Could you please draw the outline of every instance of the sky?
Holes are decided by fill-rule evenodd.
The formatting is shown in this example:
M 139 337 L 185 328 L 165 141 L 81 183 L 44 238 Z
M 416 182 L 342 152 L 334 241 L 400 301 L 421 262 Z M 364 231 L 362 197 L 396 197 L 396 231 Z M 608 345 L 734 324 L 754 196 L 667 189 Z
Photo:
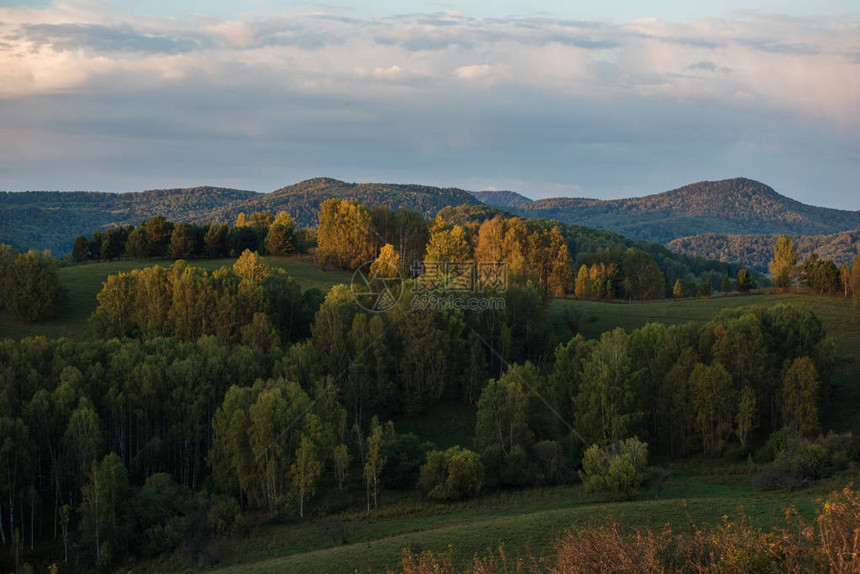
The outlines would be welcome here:
M 352 3 L 206 0 L 102 1 L 0 0 L 0 190 L 133 190 L 214 185 L 267 192 L 315 176 L 362 182 L 416 183 L 474 189 L 509 189 L 533 198 L 564 196 L 614 198 L 656 193 L 697 181 L 743 176 L 765 182 L 779 192 L 806 203 L 860 210 L 860 1 L 658 2 L 481 1 L 433 2 L 382 0 Z

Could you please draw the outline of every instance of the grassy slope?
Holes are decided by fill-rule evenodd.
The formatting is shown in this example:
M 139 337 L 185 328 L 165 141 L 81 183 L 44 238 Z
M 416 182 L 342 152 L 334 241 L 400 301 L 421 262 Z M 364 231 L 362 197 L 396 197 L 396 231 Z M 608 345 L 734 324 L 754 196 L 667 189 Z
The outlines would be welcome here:
M 636 501 L 628 503 L 610 503 L 598 496 L 587 494 L 579 485 L 516 492 L 494 493 L 469 502 L 445 505 L 431 505 L 409 497 L 398 499 L 396 495 L 386 493 L 379 511 L 368 517 L 357 511 L 336 517 L 349 531 L 349 545 L 335 545 L 322 533 L 319 521 L 265 527 L 246 539 L 232 541 L 222 548 L 222 572 L 351 572 L 360 565 L 359 571 L 383 571 L 397 566 L 404 549 L 443 552 L 451 545 L 458 561 L 466 561 L 473 555 L 504 546 L 510 556 L 528 550 L 540 555 L 551 551 L 551 541 L 567 529 L 598 521 L 611 514 L 630 527 L 659 527 L 668 522 L 680 528 L 691 520 L 716 524 L 724 516 L 735 517 L 741 509 L 752 520 L 765 527 L 781 521 L 785 507 L 794 506 L 806 519 L 814 516 L 815 500 L 825 494 L 828 485 L 821 484 L 802 492 L 786 493 L 761 493 L 751 486 L 746 465 L 723 465 L 715 467 L 709 460 L 707 467 L 691 462 L 674 465 L 675 476 L 658 501 L 646 490 Z M 181 568 L 177 556 L 146 568 L 168 570 Z
M 77 338 L 91 336 L 87 320 L 97 306 L 96 297 L 108 275 L 123 271 L 156 265 L 169 266 L 172 262 L 160 260 L 122 261 L 69 266 L 58 269 L 60 285 L 66 289 L 67 299 L 60 307 L 58 316 L 52 320 L 35 323 L 16 322 L 6 311 L 0 311 L 0 339 L 7 337 L 18 338 L 36 336 Z M 273 266 L 283 268 L 306 289 L 319 288 L 325 292 L 337 283 L 349 282 L 351 275 L 340 271 L 323 271 L 313 262 L 296 258 L 278 257 L 265 257 L 266 262 Z M 201 267 L 211 271 L 226 265 L 232 265 L 235 259 L 189 260 L 190 265 Z

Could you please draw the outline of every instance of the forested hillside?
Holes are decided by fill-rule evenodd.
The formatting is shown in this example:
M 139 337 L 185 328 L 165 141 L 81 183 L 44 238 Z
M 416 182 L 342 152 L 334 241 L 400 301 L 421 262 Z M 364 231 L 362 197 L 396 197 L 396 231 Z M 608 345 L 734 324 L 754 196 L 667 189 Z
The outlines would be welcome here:
M 444 206 L 481 203 L 468 192 L 459 189 L 400 184 L 348 183 L 328 178 L 315 178 L 265 194 L 255 192 L 209 187 L 147 191 L 139 193 L 51 192 L 0 193 L 0 243 L 6 243 L 22 251 L 30 249 L 49 249 L 57 256 L 69 253 L 76 236 L 104 228 L 134 224 L 159 215 L 176 222 L 221 223 L 235 221 L 239 213 L 264 211 L 277 212 L 286 211 L 294 217 L 299 227 L 313 226 L 321 204 L 327 199 L 340 198 L 358 201 L 370 207 L 385 205 L 394 208 L 402 206 L 431 219 Z
M 222 221 L 232 221 L 240 212 L 268 211 L 272 212 L 285 211 L 292 215 L 300 227 L 315 225 L 321 204 L 326 200 L 335 198 L 357 201 L 369 207 L 386 206 L 393 208 L 401 207 L 421 213 L 426 218 L 434 217 L 439 210 L 446 206 L 466 204 L 479 205 L 479 201 L 466 191 L 454 188 L 444 188 L 407 184 L 349 183 L 329 178 L 315 178 L 282 188 L 267 194 L 263 194 L 213 210 L 211 219 Z
M 603 264 L 621 269 L 625 253 L 630 249 L 643 251 L 652 257 L 662 273 L 669 288 L 678 280 L 697 283 L 710 282 L 715 290 L 720 290 L 723 277 L 736 278 L 742 267 L 741 265 L 673 252 L 662 245 L 648 241 L 636 241 L 609 231 L 593 229 L 578 225 L 567 225 L 543 219 L 531 221 L 532 225 L 551 227 L 556 226 L 567 244 L 575 270 L 584 265 Z M 466 226 L 480 224 L 496 215 L 502 213 L 487 207 L 460 206 L 443 209 L 438 216 L 448 223 Z M 762 284 L 766 283 L 766 277 L 755 274 L 755 280 Z
M 665 243 L 677 238 L 708 232 L 713 233 L 742 234 L 752 232 L 818 235 L 860 228 L 860 212 L 847 211 L 810 206 L 781 195 L 765 184 L 745 178 L 700 182 L 655 195 L 606 201 L 593 199 L 569 198 L 544 199 L 518 206 L 514 209 L 519 215 L 544 217 L 616 232 L 628 237 Z
M 470 193 L 482 202 L 488 205 L 501 208 L 507 208 L 531 202 L 532 200 L 518 193 L 511 191 L 476 191 Z
M 70 252 L 76 236 L 103 228 L 140 223 L 159 214 L 172 221 L 208 221 L 214 208 L 258 196 L 255 192 L 204 186 L 184 189 L 153 190 L 136 193 L 117 193 L 38 191 L 16 193 L 0 191 L 0 243 L 6 243 L 22 251 L 30 249 L 50 249 L 57 257 Z
M 778 234 L 761 234 L 737 235 L 708 233 L 675 239 L 665 246 L 671 251 L 697 257 L 740 264 L 763 272 L 767 271 L 768 263 L 773 256 L 773 248 L 778 238 Z M 852 262 L 860 248 L 860 229 L 826 235 L 802 236 L 791 236 L 801 258 L 805 258 L 813 252 L 817 253 L 821 259 L 829 259 L 840 265 Z

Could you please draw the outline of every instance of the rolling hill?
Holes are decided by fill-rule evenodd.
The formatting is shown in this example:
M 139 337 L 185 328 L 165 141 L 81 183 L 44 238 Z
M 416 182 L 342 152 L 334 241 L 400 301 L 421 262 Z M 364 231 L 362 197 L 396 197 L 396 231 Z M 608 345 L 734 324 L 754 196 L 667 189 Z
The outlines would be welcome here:
M 503 209 L 532 202 L 531 199 L 513 191 L 474 191 L 470 193 L 480 201 L 485 204 Z
M 183 189 L 153 190 L 135 193 L 72 192 L 45 191 L 23 192 L 0 192 L 0 243 L 7 243 L 19 250 L 36 249 L 49 249 L 57 255 L 68 253 L 76 236 L 80 234 L 89 234 L 98 229 L 120 225 L 136 224 L 155 215 L 164 215 L 168 220 L 189 221 L 205 220 L 216 207 L 246 200 L 260 194 L 254 192 L 205 186 Z
M 414 185 L 363 183 L 349 183 L 327 178 L 315 178 L 267 193 L 211 187 L 198 187 L 183 189 L 155 190 L 133 193 L 71 192 L 0 192 L 0 243 L 7 243 L 19 250 L 36 249 L 50 249 L 56 255 L 68 254 L 76 236 L 112 226 L 134 224 L 157 215 L 163 215 L 170 221 L 211 222 L 232 222 L 240 212 L 249 213 L 264 210 L 275 212 L 283 210 L 294 216 L 300 226 L 314 226 L 321 202 L 331 198 L 343 198 L 359 201 L 369 206 L 402 207 L 422 213 L 426 217 L 433 217 L 442 208 L 449 205 L 482 205 L 480 201 L 465 190 Z
M 184 189 L 153 190 L 136 193 L 64 192 L 0 192 L 0 243 L 8 243 L 20 250 L 32 248 L 50 249 L 57 255 L 68 253 L 76 236 L 112 226 L 134 224 L 160 214 L 173 221 L 210 222 L 233 222 L 239 213 L 288 211 L 302 227 L 314 225 L 321 202 L 334 197 L 355 200 L 369 206 L 405 207 L 432 219 L 445 206 L 468 206 L 489 216 L 497 209 L 526 217 L 550 219 L 616 233 L 631 239 L 663 243 L 704 233 L 732 235 L 754 231 L 759 234 L 826 235 L 860 228 L 860 213 L 809 206 L 783 196 L 764 184 L 744 178 L 697 183 L 655 195 L 617 200 L 558 198 L 533 201 L 512 191 L 471 191 L 409 184 L 349 183 L 329 178 L 314 178 L 267 193 L 204 186 Z M 738 239 L 725 240 L 738 248 L 709 244 L 713 239 L 682 240 L 672 248 L 679 252 L 749 264 L 761 269 L 760 254 L 746 258 L 744 251 L 762 251 L 759 247 L 741 248 Z M 750 239 L 743 244 L 767 243 L 765 239 Z
M 807 205 L 781 195 L 765 184 L 744 177 L 719 181 L 695 183 L 667 192 L 642 197 L 613 200 L 570 198 L 543 199 L 516 206 L 510 210 L 524 216 L 549 218 L 590 227 L 609 230 L 631 238 L 666 243 L 678 238 L 705 233 L 740 234 L 751 233 L 783 233 L 797 235 L 821 235 L 860 228 L 860 213 Z
M 672 251 L 691 256 L 727 262 L 738 263 L 763 272 L 767 271 L 768 263 L 773 256 L 773 247 L 777 240 L 778 234 L 729 235 L 725 234 L 701 234 L 675 239 L 665 245 Z M 832 234 L 809 236 L 792 236 L 793 241 L 802 259 L 815 251 L 823 259 L 831 259 L 839 265 L 852 262 L 860 249 L 860 229 Z
M 372 207 L 383 205 L 393 208 L 401 207 L 418 212 L 429 218 L 433 217 L 444 207 L 451 205 L 480 205 L 480 201 L 466 191 L 455 188 L 444 188 L 407 184 L 349 183 L 329 178 L 314 178 L 265 194 L 260 194 L 245 200 L 235 202 L 212 211 L 211 221 L 233 221 L 240 212 L 268 211 L 273 213 L 282 210 L 290 213 L 301 227 L 315 225 L 320 205 L 327 199 L 340 198 L 358 201 L 367 206 Z

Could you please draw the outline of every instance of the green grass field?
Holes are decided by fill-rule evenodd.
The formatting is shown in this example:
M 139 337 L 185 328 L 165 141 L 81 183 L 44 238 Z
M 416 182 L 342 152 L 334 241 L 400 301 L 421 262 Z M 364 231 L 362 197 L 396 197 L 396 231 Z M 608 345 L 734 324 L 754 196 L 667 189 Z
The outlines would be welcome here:
M 157 265 L 170 266 L 171 261 L 157 260 L 134 260 L 66 266 L 58 270 L 59 283 L 66 293 L 66 299 L 60 306 L 57 317 L 51 320 L 33 323 L 20 322 L 12 319 L 6 311 L 0 311 L 0 339 L 8 337 L 17 338 L 37 336 L 78 338 L 91 336 L 87 320 L 97 307 L 96 297 L 107 277 L 118 272 Z M 315 262 L 292 257 L 266 257 L 265 261 L 270 265 L 285 269 L 304 289 L 318 288 L 326 292 L 335 284 L 349 282 L 352 274 L 337 270 L 323 271 Z M 211 271 L 232 264 L 236 259 L 215 259 L 211 260 L 191 260 L 189 264 Z
M 784 509 L 793 505 L 804 518 L 814 518 L 816 500 L 824 496 L 830 487 L 836 487 L 857 476 L 845 476 L 803 491 L 788 493 L 760 492 L 750 484 L 750 468 L 744 464 L 736 465 L 692 461 L 671 466 L 675 474 L 658 501 L 646 488 L 634 502 L 611 503 L 599 496 L 585 493 L 580 485 L 489 494 L 468 502 L 445 504 L 425 503 L 415 496 L 386 492 L 380 502 L 380 509 L 368 515 L 360 511 L 345 512 L 337 516 L 279 525 L 262 525 L 247 538 L 232 540 L 219 546 L 217 560 L 222 573 L 312 572 L 382 572 L 397 566 L 404 550 L 444 552 L 451 546 L 456 560 L 462 562 L 503 545 L 509 556 L 530 552 L 540 555 L 551 551 L 552 541 L 566 530 L 600 521 L 611 515 L 622 521 L 626 527 L 662 527 L 666 522 L 681 528 L 690 520 L 715 524 L 742 511 L 754 523 L 766 527 L 781 522 Z M 185 567 L 181 557 L 174 556 L 142 565 L 141 571 L 172 571 Z M 339 522 L 348 534 L 348 545 L 336 544 L 325 534 L 323 524 Z

